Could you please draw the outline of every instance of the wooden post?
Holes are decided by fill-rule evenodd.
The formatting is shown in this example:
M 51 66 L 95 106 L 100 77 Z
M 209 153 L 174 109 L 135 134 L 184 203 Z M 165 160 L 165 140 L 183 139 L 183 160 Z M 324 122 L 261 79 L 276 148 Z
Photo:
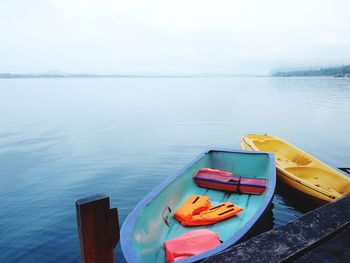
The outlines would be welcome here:
M 76 200 L 76 208 L 78 228 L 80 242 L 81 258 L 81 263 L 114 263 L 114 255 L 113 250 L 119 240 L 119 224 L 117 208 L 111 209 L 110 208 L 109 196 L 101 194 L 82 199 Z

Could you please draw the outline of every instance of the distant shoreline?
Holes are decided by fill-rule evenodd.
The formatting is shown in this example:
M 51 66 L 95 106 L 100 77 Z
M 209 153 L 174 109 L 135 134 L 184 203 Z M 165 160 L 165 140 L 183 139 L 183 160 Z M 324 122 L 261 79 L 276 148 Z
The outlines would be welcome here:
M 87 74 L 51 73 L 0 73 L 0 79 L 45 79 L 84 78 L 227 78 L 264 77 L 327 77 L 350 78 L 350 65 L 339 67 L 333 67 L 309 70 L 279 71 L 272 72 L 270 75 L 248 74 L 212 74 L 208 73 L 198 74 L 180 74 L 176 75 L 166 74 L 163 75 L 159 74 L 150 75 L 146 74 Z
M 110 75 L 88 74 L 18 74 L 4 73 L 0 73 L 0 79 L 35 79 L 46 78 L 44 79 L 51 78 L 229 78 L 252 77 L 272 77 L 267 75 L 218 75 L 180 75 Z
M 59 75 L 55 76 L 7 76 L 5 77 L 0 75 L 0 79 L 107 79 L 111 79 L 139 78 L 179 78 L 177 79 L 184 78 L 194 78 L 192 79 L 199 78 L 316 78 L 314 77 L 321 78 L 350 78 L 350 75 L 340 76 L 322 76 L 324 75 L 316 76 L 272 76 L 274 75 L 256 76 L 253 75 L 249 76 L 211 76 L 195 76 L 179 75 L 175 76 L 157 75 L 129 75 L 107 76 L 99 76 L 101 75 L 95 76 L 64 76 Z
M 273 77 L 346 77 L 346 78 L 350 77 L 350 65 L 342 65 L 344 66 L 335 67 L 331 67 L 315 69 L 307 70 L 302 70 L 284 71 L 282 70 L 271 73 Z

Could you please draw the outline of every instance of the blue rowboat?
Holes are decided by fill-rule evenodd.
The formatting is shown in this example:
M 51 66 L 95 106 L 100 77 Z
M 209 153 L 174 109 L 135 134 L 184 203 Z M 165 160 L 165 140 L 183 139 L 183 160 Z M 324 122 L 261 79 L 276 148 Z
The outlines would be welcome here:
M 219 234 L 222 244 L 203 253 L 177 262 L 193 262 L 215 254 L 233 245 L 244 238 L 268 209 L 274 195 L 276 180 L 276 172 L 274 155 L 270 153 L 235 150 L 211 150 L 204 152 L 178 172 L 164 181 L 139 202 L 123 223 L 121 230 L 121 247 L 127 262 L 165 262 L 165 252 L 163 248 L 164 241 L 193 230 L 206 228 Z M 209 196 L 212 204 L 229 201 L 244 209 L 241 213 L 234 217 L 210 226 L 190 227 L 184 227 L 172 216 L 174 211 L 191 195 L 202 195 Z M 267 189 L 262 195 L 256 195 L 231 193 L 198 187 L 191 178 L 200 168 L 212 168 L 231 172 L 238 176 L 267 179 Z

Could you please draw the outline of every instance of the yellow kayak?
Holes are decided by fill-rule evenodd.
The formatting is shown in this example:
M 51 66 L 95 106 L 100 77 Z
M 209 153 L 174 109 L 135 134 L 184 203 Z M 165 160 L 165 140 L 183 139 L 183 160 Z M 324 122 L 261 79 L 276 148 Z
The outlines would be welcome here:
M 243 136 L 241 143 L 242 149 L 248 150 L 272 152 L 275 154 L 277 171 L 278 178 L 290 186 L 318 200 L 329 202 L 349 193 L 350 193 L 350 178 L 346 176 L 322 162 L 316 158 L 298 148 L 279 138 L 269 135 L 248 134 L 248 135 Z

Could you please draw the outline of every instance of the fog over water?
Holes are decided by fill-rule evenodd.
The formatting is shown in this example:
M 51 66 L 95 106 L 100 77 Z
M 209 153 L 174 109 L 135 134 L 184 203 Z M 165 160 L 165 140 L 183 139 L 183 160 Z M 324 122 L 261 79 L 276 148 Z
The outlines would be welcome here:
M 56 0 L 0 0 L 0 31 L 1 35 L 0 48 L 0 72 L 32 72 L 59 71 L 73 73 L 125 74 L 129 73 L 142 74 L 160 74 L 239 73 L 268 74 L 272 68 L 338 65 L 350 63 L 350 1 L 342 0 L 325 1 L 315 0 L 303 1 L 299 0 L 287 1 L 270 0 L 262 1 L 129 1 L 103 0 L 98 1 L 86 0 L 82 1 Z

